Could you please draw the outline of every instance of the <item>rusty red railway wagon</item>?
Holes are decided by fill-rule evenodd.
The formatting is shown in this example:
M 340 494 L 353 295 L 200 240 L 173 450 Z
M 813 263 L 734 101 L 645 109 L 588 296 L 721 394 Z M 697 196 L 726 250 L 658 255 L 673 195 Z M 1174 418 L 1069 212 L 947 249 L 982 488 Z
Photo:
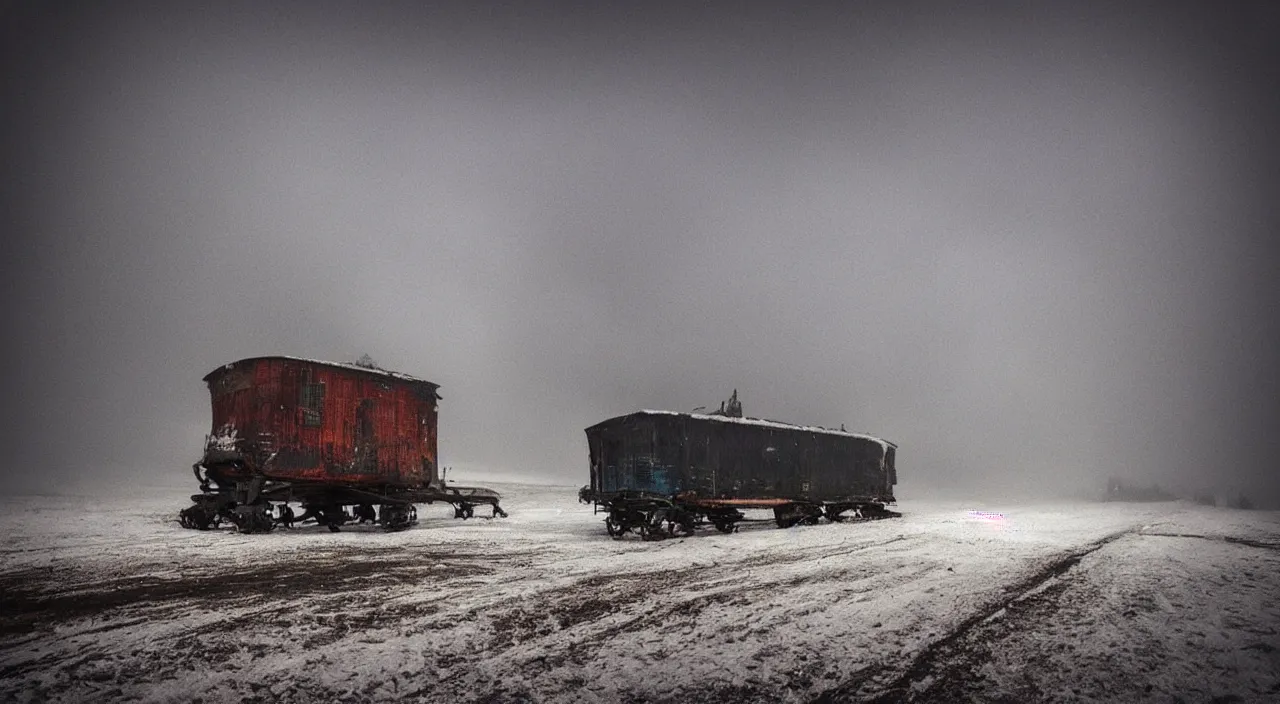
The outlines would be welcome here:
M 440 501 L 454 505 L 456 517 L 469 518 L 478 503 L 492 506 L 495 516 L 502 515 L 497 493 L 484 488 L 447 486 L 441 481 L 437 457 L 438 384 L 365 364 L 336 363 L 282 356 L 247 358 L 218 368 L 204 377 L 211 395 L 212 423 L 201 460 L 192 467 L 202 490 L 179 516 L 184 527 L 207 529 L 227 520 L 243 532 L 263 532 L 292 516 L 291 502 L 299 502 L 304 510 L 299 522 L 312 518 L 334 531 L 349 520 L 370 521 L 391 529 L 404 528 L 416 521 L 416 504 Z

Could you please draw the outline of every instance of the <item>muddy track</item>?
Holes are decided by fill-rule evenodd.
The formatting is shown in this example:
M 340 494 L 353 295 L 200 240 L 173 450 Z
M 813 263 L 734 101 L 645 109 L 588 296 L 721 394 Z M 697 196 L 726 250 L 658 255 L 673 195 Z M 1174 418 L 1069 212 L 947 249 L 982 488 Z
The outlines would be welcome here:
M 820 574 L 797 575 L 744 584 L 727 574 L 717 573 L 707 578 L 678 583 L 677 600 L 646 600 L 642 611 L 631 609 L 629 613 L 617 609 L 615 604 L 588 603 L 590 615 L 579 622 L 592 624 L 582 635 L 566 639 L 564 634 L 546 631 L 536 634 L 532 640 L 521 644 L 526 651 L 539 653 L 535 657 L 523 658 L 520 667 L 524 676 L 533 679 L 543 672 L 586 664 L 608 649 L 614 638 L 625 642 L 628 635 L 645 631 L 689 632 L 690 644 L 707 635 L 695 636 L 694 630 L 717 623 L 723 632 L 749 632 L 750 624 L 732 617 L 709 620 L 704 611 L 716 607 L 730 607 L 726 615 L 750 613 L 733 611 L 738 607 L 749 609 L 754 599 L 771 594 L 785 593 L 789 588 L 812 585 L 815 581 L 849 583 L 849 578 L 862 582 L 859 593 L 889 589 L 937 569 L 938 565 L 932 563 L 887 579 L 883 576 L 870 578 L 856 566 L 827 570 Z M 755 693 L 744 701 L 775 699 L 781 694 L 774 687 L 760 683 L 738 686 L 725 683 L 711 683 L 706 685 L 689 685 L 682 690 L 679 701 L 743 701 L 744 692 Z M 800 686 L 807 688 L 826 666 L 815 652 L 808 666 L 812 671 Z M 620 692 L 625 702 L 630 695 L 637 701 L 654 701 L 651 692 Z M 609 623 L 594 623 L 612 616 L 622 617 Z M 807 610 L 798 615 L 812 613 Z
M 1059 580 L 1021 593 L 990 617 L 972 625 L 946 648 L 937 651 L 927 663 L 927 670 L 917 671 L 915 677 L 901 677 L 893 683 L 897 686 L 875 697 L 871 701 L 951 702 L 971 701 L 980 696 L 989 701 L 1000 702 L 1023 702 L 1037 699 L 1043 694 L 1031 684 L 992 696 L 986 690 L 982 670 L 984 664 L 992 660 L 994 647 L 1012 632 L 1026 630 L 1029 624 L 1043 623 L 1062 607 L 1062 596 L 1073 583 L 1068 580 Z M 1079 562 L 1081 558 L 1122 537 L 1170 537 L 1200 539 L 1272 550 L 1280 549 L 1280 545 L 1226 536 L 1210 536 L 1195 534 L 1154 533 L 1132 530 L 1113 535 L 1072 556 L 1069 565 L 1060 574 Z M 1026 660 L 1024 667 L 1049 667 L 1048 663 Z
M 741 567 L 772 566 L 783 564 L 814 561 L 851 554 L 908 540 L 921 540 L 919 536 L 898 535 L 894 537 L 877 541 L 857 543 L 851 546 L 839 545 L 818 550 L 799 550 L 789 547 L 776 550 L 768 554 L 758 555 L 750 555 L 732 564 Z
M 607 617 L 637 603 L 643 602 L 656 593 L 687 581 L 705 568 L 699 567 L 670 571 L 591 576 L 564 587 L 540 591 L 534 595 L 508 599 L 486 608 L 494 632 L 485 649 L 494 652 L 499 652 L 537 637 L 543 636 Z
M 956 692 L 950 690 L 951 681 L 945 674 L 951 663 L 966 658 L 965 639 L 978 627 L 1003 610 L 1016 609 L 1018 603 L 1077 565 L 1082 558 L 1125 536 L 1137 532 L 1136 528 L 1112 534 L 1063 555 L 1006 589 L 1008 596 L 993 602 L 961 622 L 948 633 L 925 648 L 912 660 L 905 671 L 893 676 L 894 669 L 886 665 L 872 666 L 857 673 L 851 678 L 811 699 L 814 704 L 831 702 L 866 701 L 887 704 L 894 702 L 955 701 Z M 916 684 L 929 683 L 923 690 L 918 690 Z M 894 677 L 886 683 L 881 681 L 886 677 Z
M 133 608 L 146 608 L 153 617 L 166 611 L 168 606 L 204 604 L 221 609 L 263 602 L 285 595 L 289 597 L 331 595 L 335 592 L 417 582 L 427 578 L 439 582 L 494 572 L 489 564 L 504 557 L 461 556 L 451 553 L 412 553 L 389 558 L 354 550 L 344 553 L 297 559 L 216 574 L 201 574 L 171 578 L 145 576 L 88 582 L 61 589 L 33 575 L 15 575 L 0 580 L 0 590 L 6 607 L 0 617 L 0 636 L 25 633 L 66 621 L 118 613 Z
M 562 656 L 540 658 L 551 665 L 567 659 L 578 659 L 612 637 L 649 628 L 694 621 L 703 610 L 716 604 L 743 603 L 750 596 L 813 582 L 814 574 L 778 578 L 743 585 L 740 572 L 744 566 L 757 567 L 816 561 L 857 553 L 908 540 L 904 535 L 885 540 L 813 551 L 792 551 L 769 556 L 752 555 L 740 560 L 729 560 L 712 565 L 653 572 L 610 574 L 591 576 L 569 585 L 541 591 L 535 595 L 504 600 L 484 608 L 495 632 L 486 647 L 491 652 L 497 652 L 574 627 L 594 623 L 613 616 L 625 616 L 622 620 L 574 642 Z M 829 570 L 822 579 L 829 580 L 863 576 L 857 566 Z M 638 614 L 625 615 L 636 606 L 650 603 L 663 592 L 672 593 L 673 599 L 659 599 L 661 605 Z

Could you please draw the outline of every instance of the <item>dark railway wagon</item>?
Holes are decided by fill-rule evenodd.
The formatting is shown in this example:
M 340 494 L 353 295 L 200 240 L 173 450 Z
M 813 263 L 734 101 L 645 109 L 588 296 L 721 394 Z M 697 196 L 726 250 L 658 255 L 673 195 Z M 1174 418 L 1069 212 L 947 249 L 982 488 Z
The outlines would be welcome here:
M 884 508 L 894 500 L 896 444 L 869 435 L 741 417 L 645 410 L 603 421 L 587 429 L 591 483 L 582 490 L 580 497 L 607 511 L 606 528 L 615 538 L 632 531 L 649 538 L 691 531 L 696 525 L 708 522 L 723 532 L 732 532 L 745 517 L 741 509 L 770 508 L 779 527 L 827 520 L 866 519 L 897 515 Z
M 180 516 L 184 527 L 209 528 L 226 519 L 245 532 L 268 530 L 274 525 L 273 510 L 289 515 L 288 502 L 299 501 L 305 510 L 301 520 L 312 518 L 334 530 L 348 519 L 370 520 L 391 528 L 402 528 L 415 521 L 415 503 L 450 502 L 459 517 L 470 517 L 476 504 L 490 504 L 496 515 L 502 515 L 496 492 L 481 488 L 447 487 L 440 480 L 437 457 L 438 384 L 370 366 L 274 356 L 244 359 L 216 369 L 204 378 L 211 394 L 212 424 L 201 460 L 193 466 L 202 491 Z

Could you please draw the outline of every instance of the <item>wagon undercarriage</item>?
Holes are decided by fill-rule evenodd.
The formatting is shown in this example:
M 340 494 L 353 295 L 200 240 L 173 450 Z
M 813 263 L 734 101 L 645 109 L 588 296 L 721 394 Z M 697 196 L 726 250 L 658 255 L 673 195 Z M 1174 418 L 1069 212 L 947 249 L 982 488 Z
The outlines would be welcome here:
M 829 522 L 864 521 L 895 517 L 902 515 L 887 509 L 885 502 L 875 499 L 823 502 L 795 499 L 743 500 L 711 500 L 674 496 L 662 496 L 644 492 L 620 492 L 610 495 L 597 495 L 586 486 L 578 495 L 581 501 L 594 504 L 596 512 L 606 512 L 605 524 L 607 533 L 617 540 L 631 532 L 644 540 L 693 535 L 698 528 L 709 525 L 723 533 L 735 533 L 740 523 L 772 521 L 781 529 L 799 525 L 815 525 L 825 518 Z M 773 519 L 749 518 L 741 509 L 772 509 Z
M 308 522 L 327 527 L 335 533 L 348 524 L 368 524 L 380 526 L 387 531 L 403 530 L 417 523 L 417 504 L 447 503 L 453 505 L 455 518 L 468 519 L 474 517 L 476 507 L 491 506 L 491 517 L 507 517 L 499 503 L 500 495 L 492 490 L 474 487 L 371 487 L 339 486 L 329 482 L 279 481 L 260 475 L 244 479 L 218 481 L 200 473 L 201 465 L 196 465 L 195 472 L 201 480 L 202 493 L 191 496 L 193 504 L 179 513 L 179 522 L 185 529 L 210 530 L 229 524 L 241 533 L 264 533 L 280 526 L 290 527 Z M 291 504 L 301 505 L 302 513 L 296 515 Z

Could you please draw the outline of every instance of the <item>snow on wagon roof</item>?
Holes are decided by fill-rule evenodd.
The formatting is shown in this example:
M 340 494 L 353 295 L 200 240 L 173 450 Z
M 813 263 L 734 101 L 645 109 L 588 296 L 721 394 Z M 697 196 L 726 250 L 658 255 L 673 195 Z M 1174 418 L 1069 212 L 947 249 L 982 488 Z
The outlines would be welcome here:
M 872 435 L 851 432 L 817 426 L 806 426 L 756 418 L 690 413 L 684 413 L 672 411 L 645 409 L 628 415 L 670 415 L 687 417 L 697 420 L 731 423 L 800 431 L 849 437 L 872 441 L 880 444 L 885 451 L 890 447 L 898 447 L 894 443 Z
M 353 363 L 345 362 L 334 362 L 284 355 L 268 355 L 264 356 L 246 358 L 229 363 L 220 367 L 207 375 L 205 380 L 222 370 L 228 369 L 237 364 L 251 361 L 277 359 L 294 361 L 340 368 L 383 376 L 409 382 L 427 383 L 437 386 L 432 382 L 406 374 L 374 367 L 368 367 Z

